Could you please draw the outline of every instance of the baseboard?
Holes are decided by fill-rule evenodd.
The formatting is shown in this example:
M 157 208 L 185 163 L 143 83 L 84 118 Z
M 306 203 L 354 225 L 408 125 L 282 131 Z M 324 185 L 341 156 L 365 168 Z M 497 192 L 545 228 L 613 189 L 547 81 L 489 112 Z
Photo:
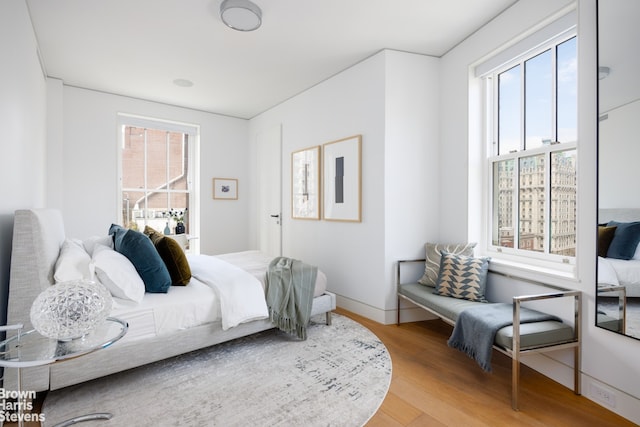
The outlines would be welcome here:
M 626 393 L 607 384 L 601 382 L 583 373 L 582 376 L 582 394 L 589 399 L 609 410 L 623 417 L 636 424 L 640 425 L 640 399 Z
M 339 307 L 382 324 L 388 325 L 397 323 L 397 309 L 385 310 L 371 306 L 363 303 L 340 295 L 336 295 L 336 305 Z M 401 305 L 401 323 L 412 322 L 437 319 L 437 317 L 414 305 L 409 303 L 403 302 Z
M 383 324 L 389 324 L 390 322 L 385 321 L 387 317 L 387 313 L 383 310 L 340 295 L 336 295 L 336 306 L 356 314 Z
M 609 410 L 635 423 L 640 425 L 640 399 L 626 393 L 607 384 L 601 382 L 585 373 L 581 373 L 581 395 Z M 522 356 L 521 362 L 525 365 L 572 390 L 573 390 L 573 378 L 574 374 L 572 366 L 553 357 L 550 355 L 556 353 L 567 352 L 561 356 L 565 356 L 567 360 L 572 360 L 573 354 L 573 350 L 560 350 L 556 352 L 545 354 L 541 353 L 527 354 Z M 556 354 L 557 357 L 562 355 Z

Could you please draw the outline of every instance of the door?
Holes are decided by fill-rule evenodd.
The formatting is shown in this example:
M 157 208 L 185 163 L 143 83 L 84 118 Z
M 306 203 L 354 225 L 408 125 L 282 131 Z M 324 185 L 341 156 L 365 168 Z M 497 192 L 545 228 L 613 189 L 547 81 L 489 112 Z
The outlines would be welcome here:
M 278 125 L 257 135 L 258 213 L 258 242 L 259 250 L 273 256 L 280 256 L 282 252 L 282 163 L 281 125 Z

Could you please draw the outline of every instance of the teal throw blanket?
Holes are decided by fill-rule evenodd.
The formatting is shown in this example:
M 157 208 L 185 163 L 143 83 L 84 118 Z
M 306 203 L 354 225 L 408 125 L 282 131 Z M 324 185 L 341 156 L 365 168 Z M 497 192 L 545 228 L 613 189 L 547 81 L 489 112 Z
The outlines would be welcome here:
M 513 305 L 506 303 L 489 303 L 463 310 L 457 320 L 452 334 L 448 341 L 448 345 L 465 353 L 476 361 L 485 372 L 492 372 L 491 363 L 492 347 L 498 330 L 502 328 L 513 324 Z M 520 324 L 548 320 L 561 320 L 555 316 L 522 307 L 520 311 Z
M 285 257 L 278 257 L 271 261 L 267 273 L 267 303 L 271 321 L 281 330 L 288 333 L 296 334 L 299 339 L 306 340 L 306 328 L 309 322 L 317 273 L 317 267 L 306 264 L 300 261 Z

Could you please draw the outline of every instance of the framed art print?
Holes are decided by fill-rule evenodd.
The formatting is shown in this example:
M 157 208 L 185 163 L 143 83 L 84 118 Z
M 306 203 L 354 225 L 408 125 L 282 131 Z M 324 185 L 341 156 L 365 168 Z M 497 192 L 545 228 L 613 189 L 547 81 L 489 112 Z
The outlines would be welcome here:
M 291 193 L 292 201 L 292 219 L 309 219 L 320 220 L 320 146 L 313 147 L 293 152 L 291 160 L 291 181 L 292 189 Z
M 238 200 L 238 180 L 229 178 L 213 178 L 213 199 L 234 200 Z
M 342 221 L 361 222 L 361 135 L 357 135 L 328 143 L 323 145 L 323 219 L 333 221 Z

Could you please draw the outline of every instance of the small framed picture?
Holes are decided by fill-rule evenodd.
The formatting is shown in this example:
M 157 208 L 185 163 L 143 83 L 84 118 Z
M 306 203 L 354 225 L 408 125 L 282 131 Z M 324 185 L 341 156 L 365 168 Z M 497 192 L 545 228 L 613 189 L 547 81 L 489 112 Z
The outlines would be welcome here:
M 213 199 L 234 200 L 238 200 L 238 180 L 230 178 L 213 178 Z

